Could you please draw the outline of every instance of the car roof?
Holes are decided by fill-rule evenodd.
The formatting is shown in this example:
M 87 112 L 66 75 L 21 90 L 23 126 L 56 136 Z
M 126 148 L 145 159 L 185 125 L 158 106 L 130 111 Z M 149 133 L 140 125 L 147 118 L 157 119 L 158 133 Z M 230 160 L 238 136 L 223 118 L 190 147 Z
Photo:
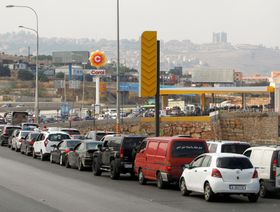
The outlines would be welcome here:
M 223 157 L 237 157 L 248 158 L 244 155 L 235 153 L 205 153 L 202 155 L 207 155 L 218 158 Z
M 246 151 L 251 150 L 257 149 L 260 150 L 280 150 L 280 146 L 274 145 L 270 146 L 263 146 L 251 147 L 247 149 L 246 150 Z
M 44 133 L 51 134 L 63 134 L 70 135 L 68 133 L 61 131 L 48 131 Z
M 223 140 L 211 140 L 207 141 L 207 143 L 211 143 L 224 144 L 250 144 L 248 142 L 244 141 L 237 141 Z
M 190 141 L 205 142 L 205 141 L 206 140 L 197 138 L 181 137 L 177 137 L 173 136 L 175 137 L 149 137 L 147 138 L 148 140 L 163 141 L 169 142 L 174 141 Z

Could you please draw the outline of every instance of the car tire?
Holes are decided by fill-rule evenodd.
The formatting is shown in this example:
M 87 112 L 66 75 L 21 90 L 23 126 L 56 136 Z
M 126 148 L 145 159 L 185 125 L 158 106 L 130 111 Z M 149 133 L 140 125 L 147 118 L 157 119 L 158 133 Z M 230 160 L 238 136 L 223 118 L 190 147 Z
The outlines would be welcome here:
M 60 166 L 64 166 L 66 164 L 64 164 L 62 155 L 60 155 L 59 164 Z
M 66 156 L 65 163 L 65 167 L 67 168 L 71 168 L 71 166 L 70 166 L 68 158 Z
M 114 180 L 119 179 L 120 175 L 117 165 L 116 166 L 116 162 L 114 159 L 112 162 L 111 160 L 110 173 L 110 178 Z
M 141 185 L 145 185 L 146 184 L 146 180 L 143 173 L 142 169 L 140 169 L 138 173 L 138 181 Z
M 42 154 L 42 150 L 40 153 L 40 157 L 41 161 L 45 161 L 45 157 L 43 153 Z
M 35 152 L 35 150 L 33 150 L 32 155 L 32 156 L 34 159 L 38 157 L 37 156 Z
M 94 157 L 96 158 L 93 158 L 92 169 L 94 176 L 99 176 L 103 173 L 102 172 L 100 168 L 100 166 L 98 162 L 98 158 Z
M 52 154 L 50 154 L 50 163 L 54 163 Z
M 180 183 L 179 181 L 179 185 L 182 196 L 190 196 L 188 195 L 192 192 L 188 190 L 186 185 L 185 182 L 184 178 L 181 178 Z
M 204 187 L 204 199 L 209 202 L 213 201 L 214 199 L 215 194 L 213 192 L 211 188 L 209 183 L 207 182 Z
M 82 163 L 82 161 L 79 157 L 77 167 L 79 171 L 83 171 L 84 169 L 84 167 Z
M 162 189 L 166 187 L 166 182 L 164 182 L 162 177 L 161 172 L 158 172 L 156 176 L 156 184 L 159 189 Z
M 268 191 L 266 187 L 265 188 L 265 184 L 264 181 L 261 181 L 260 184 L 260 188 L 259 195 L 261 198 L 265 198 L 268 197 Z
M 260 194 L 250 194 L 248 195 L 248 199 L 250 202 L 254 202 L 253 203 L 258 201 L 259 195 Z
M 2 140 L 0 145 L 3 146 L 4 146 L 4 144 Z

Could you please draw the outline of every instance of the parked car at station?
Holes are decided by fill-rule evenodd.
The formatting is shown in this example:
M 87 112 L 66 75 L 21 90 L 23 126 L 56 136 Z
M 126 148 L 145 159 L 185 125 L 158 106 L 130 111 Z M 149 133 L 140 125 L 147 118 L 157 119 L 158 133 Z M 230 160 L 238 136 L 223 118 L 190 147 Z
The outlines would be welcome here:
M 179 182 L 180 188 L 182 195 L 188 195 L 192 192 L 196 192 L 203 193 L 206 201 L 213 201 L 216 195 L 220 194 L 233 195 L 243 195 L 247 196 L 250 202 L 256 202 L 258 199 L 260 186 L 259 182 L 258 173 L 250 161 L 246 156 L 238 154 L 224 153 L 207 153 L 199 156 L 193 160 L 191 164 L 187 164 L 181 177 Z
M 66 139 L 64 140 L 63 140 L 56 145 L 57 144 L 52 145 L 53 149 L 50 154 L 50 162 L 52 163 L 56 163 L 61 165 L 61 166 L 65 165 L 65 161 L 68 153 L 71 151 L 73 151 L 74 147 L 81 143 L 81 140 L 77 139 Z
M 209 153 L 232 153 L 243 154 L 243 152 L 247 149 L 251 147 L 251 146 L 248 142 L 238 141 L 228 141 L 222 140 L 224 141 L 207 141 L 208 149 L 209 149 Z
M 32 154 L 33 158 L 37 158 L 35 157 L 40 156 L 41 160 L 43 160 L 47 159 L 50 155 L 51 150 L 53 149 L 52 145 L 57 144 L 61 141 L 65 139 L 70 139 L 70 137 L 67 133 L 59 131 L 52 131 L 50 132 L 41 132 L 37 139 L 34 143 L 33 146 L 33 150 Z
M 135 161 L 135 172 L 138 178 L 140 184 L 145 184 L 147 180 L 156 181 L 158 188 L 164 188 L 168 184 L 174 182 L 178 182 L 183 170 L 182 167 L 184 164 L 189 163 L 196 157 L 201 154 L 208 152 L 208 148 L 205 140 L 199 139 L 190 138 L 174 137 L 149 137 L 143 142 L 137 150 Z
M 244 155 L 248 157 L 254 166 L 256 167 L 259 174 L 260 182 L 260 196 L 263 197 L 267 197 L 272 193 L 280 193 L 280 146 L 261 146 L 257 147 L 252 147 L 248 149 L 244 152 Z
M 24 141 L 26 137 L 29 133 L 31 131 L 17 130 L 15 135 L 16 136 L 12 138 L 11 149 L 16 151 L 16 152 L 20 151 L 21 145 L 23 141 Z
M 92 168 L 93 154 L 94 152 L 98 150 L 98 145 L 101 145 L 102 143 L 103 142 L 95 141 L 82 141 L 80 144 L 76 145 L 76 146 L 73 150 L 73 151 L 68 152 L 67 155 L 65 164 L 66 168 L 76 168 L 80 171 L 84 170 L 86 168 Z
M 115 132 L 107 131 L 89 131 L 85 136 L 86 139 L 92 139 L 98 141 L 102 140 L 100 139 L 102 138 L 106 135 L 111 134 L 115 134 Z
M 21 129 L 21 127 L 20 126 L 10 125 L 5 125 L 5 127 L 4 127 L 2 132 L 0 136 L 0 142 L 1 146 L 8 145 L 9 148 L 10 146 L 8 144 L 8 140 L 11 135 L 12 135 L 13 131 L 17 129 Z
M 59 128 L 59 132 L 60 131 L 68 133 L 71 137 L 74 135 L 80 135 L 81 134 L 79 130 L 75 128 Z
M 111 179 L 118 179 L 121 173 L 125 174 L 129 172 L 133 178 L 134 176 L 134 170 L 135 148 L 147 137 L 140 135 L 115 135 L 106 138 L 102 144 L 102 148 L 95 152 L 93 156 L 93 162 L 92 166 L 94 175 L 99 176 L 104 172 L 110 172 Z
M 22 142 L 21 145 L 20 152 L 23 154 L 29 155 L 32 154 L 33 150 L 33 145 L 34 143 L 37 139 L 40 134 L 40 132 L 32 132 L 34 131 L 28 133 L 28 134 Z

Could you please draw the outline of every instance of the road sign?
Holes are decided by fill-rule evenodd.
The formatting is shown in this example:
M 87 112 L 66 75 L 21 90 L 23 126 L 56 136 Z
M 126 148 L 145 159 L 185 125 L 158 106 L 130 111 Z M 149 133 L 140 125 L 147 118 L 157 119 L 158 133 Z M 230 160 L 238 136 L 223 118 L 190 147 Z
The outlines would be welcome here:
M 90 73 L 90 75 L 101 76 L 106 75 L 106 70 L 105 70 L 95 69 L 97 70 L 92 70 Z
M 91 64 L 91 66 L 97 67 L 98 68 L 105 65 L 107 60 L 106 56 L 105 56 L 104 52 L 98 51 L 99 50 L 92 52 L 89 58 L 89 60 Z
M 156 95 L 157 81 L 157 32 L 155 31 L 146 31 L 142 33 L 141 40 L 141 63 L 140 84 L 140 97 L 153 97 Z

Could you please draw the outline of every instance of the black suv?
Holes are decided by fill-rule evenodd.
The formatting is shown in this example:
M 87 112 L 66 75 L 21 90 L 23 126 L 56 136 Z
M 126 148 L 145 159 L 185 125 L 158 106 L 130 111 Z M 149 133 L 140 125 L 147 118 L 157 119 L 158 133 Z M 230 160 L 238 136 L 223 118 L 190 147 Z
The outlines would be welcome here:
M 5 125 L 2 132 L 0 136 L 0 144 L 1 146 L 8 145 L 9 145 L 8 142 L 9 138 L 13 133 L 13 131 L 19 129 L 20 131 L 21 127 L 19 126 L 9 125 Z
M 103 171 L 110 172 L 111 179 L 118 179 L 121 173 L 125 174 L 126 173 L 130 173 L 133 178 L 134 176 L 134 162 L 136 151 L 136 149 L 140 144 L 146 137 L 141 135 L 112 135 L 114 136 L 109 136 L 103 141 L 102 147 L 100 146 L 98 151 L 93 154 L 93 165 L 92 169 L 95 176 L 100 176 Z

